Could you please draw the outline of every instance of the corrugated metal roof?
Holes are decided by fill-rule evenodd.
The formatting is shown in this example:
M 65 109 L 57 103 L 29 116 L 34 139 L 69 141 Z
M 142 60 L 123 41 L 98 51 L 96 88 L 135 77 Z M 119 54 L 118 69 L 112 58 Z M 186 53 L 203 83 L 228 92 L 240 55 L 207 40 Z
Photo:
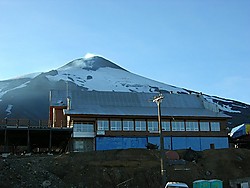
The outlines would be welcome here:
M 158 95 L 157 93 L 146 93 L 124 92 L 93 91 L 85 91 L 79 92 L 72 92 L 69 94 L 71 99 L 71 110 L 65 110 L 65 114 L 89 114 L 93 115 L 98 114 L 102 115 L 133 116 L 157 116 L 157 105 L 152 101 L 154 97 Z M 162 116 L 180 116 L 215 117 L 229 117 L 221 113 L 218 113 L 205 109 L 202 100 L 198 95 L 180 94 L 176 94 L 164 93 L 164 99 L 162 100 L 161 107 Z M 51 96 L 51 106 L 60 106 L 66 104 L 66 91 L 52 91 Z

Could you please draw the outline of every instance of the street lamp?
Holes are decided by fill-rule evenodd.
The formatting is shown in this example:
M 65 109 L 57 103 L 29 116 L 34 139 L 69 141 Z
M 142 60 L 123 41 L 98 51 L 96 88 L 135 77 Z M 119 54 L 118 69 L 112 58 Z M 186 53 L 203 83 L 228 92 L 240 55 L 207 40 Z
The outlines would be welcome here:
M 162 133 L 161 115 L 161 103 L 164 97 L 161 93 L 159 95 L 154 97 L 153 102 L 155 102 L 157 104 L 158 110 L 158 126 L 160 138 L 160 151 L 161 167 L 161 173 L 162 183 L 162 187 L 164 187 L 166 183 L 166 173 L 165 162 L 164 158 L 165 160 L 164 145 L 164 139 Z

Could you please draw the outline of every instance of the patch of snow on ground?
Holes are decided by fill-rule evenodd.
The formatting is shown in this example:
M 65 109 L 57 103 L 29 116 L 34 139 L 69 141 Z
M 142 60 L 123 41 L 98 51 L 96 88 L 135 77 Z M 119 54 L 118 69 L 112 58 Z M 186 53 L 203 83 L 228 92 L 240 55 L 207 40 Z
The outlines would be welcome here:
M 231 109 L 233 108 L 228 105 L 223 105 L 225 104 L 221 105 L 218 105 L 218 106 L 220 110 L 229 112 L 234 113 L 241 113 L 241 111 L 233 110 Z
M 0 99 L 2 98 L 2 96 L 7 92 L 3 91 L 3 88 L 7 87 L 9 84 L 5 82 L 0 82 L 0 89 L 1 87 L 0 92 Z M 0 100 L 0 101 L 3 101 L 1 100 Z
M 235 101 L 228 99 L 223 99 L 215 96 L 211 97 L 217 100 L 222 102 L 231 103 L 230 105 L 233 106 L 241 108 L 247 108 L 247 106 L 246 105 L 242 106 L 244 105 L 238 105 L 234 104 L 235 102 Z
M 73 67 L 75 68 L 68 69 L 66 74 L 64 70 L 58 71 L 58 75 L 52 76 L 48 75 L 47 78 L 52 81 L 56 81 L 63 80 L 67 81 L 71 81 L 79 86 L 83 86 L 88 88 L 89 90 L 110 91 L 128 91 L 135 90 L 139 92 L 149 92 L 151 86 L 159 87 L 161 89 L 169 90 L 175 92 L 180 91 L 185 92 L 184 90 L 180 89 L 158 82 L 148 79 L 126 71 L 117 69 L 109 68 L 101 68 L 96 71 L 86 70 L 77 68 Z M 93 79 L 86 79 L 90 74 Z M 69 80 L 68 77 L 72 78 Z
M 232 100 L 224 99 L 214 96 L 212 96 L 213 98 L 217 100 L 222 102 L 233 103 L 233 101 Z
M 1 92 L 0 90 L 0 100 L 4 94 L 8 92 L 7 91 Z M 1 101 L 2 101 L 2 100 L 1 99 Z
M 217 103 L 216 104 L 213 100 L 213 98 L 217 100 L 219 100 L 221 99 L 216 98 L 218 97 L 203 96 L 207 101 L 213 103 L 217 105 L 220 110 L 233 113 L 241 113 L 241 111 L 233 110 L 232 111 L 232 107 L 228 105 L 223 104 L 221 105 Z M 223 102 L 231 102 L 226 100 L 225 100 L 221 100 Z
M 28 83 L 30 83 L 30 81 L 26 82 L 25 83 L 20 85 L 21 86 L 14 87 L 16 88 L 10 89 L 12 90 L 19 89 L 27 86 Z M 10 90 L 9 90 L 9 91 L 10 91 Z
M 0 90 L 0 101 L 3 101 L 1 99 L 3 95 L 5 95 L 7 92 L 12 91 L 16 89 L 19 89 L 27 86 L 28 82 L 29 84 L 30 82 L 31 81 L 25 82 L 24 84 L 20 84 L 22 85 L 16 87 L 2 92 L 2 90 Z
M 246 110 L 247 106 L 244 106 L 232 104 L 232 106 L 240 108 L 245 108 Z
M 73 67 L 75 68 L 68 69 L 66 75 L 64 70 L 61 69 L 56 76 L 52 76 L 48 75 L 47 77 L 49 80 L 56 81 L 63 80 L 67 81 L 72 81 L 76 84 L 80 86 L 84 86 L 90 90 L 105 91 L 119 91 L 130 92 L 131 90 L 139 92 L 151 92 L 152 86 L 158 88 L 162 90 L 172 91 L 173 93 L 182 92 L 188 93 L 185 90 L 155 81 L 126 71 L 107 67 L 98 69 L 97 71 L 86 70 L 77 68 Z M 92 75 L 92 79 L 86 79 L 88 75 Z M 69 74 L 72 79 L 70 80 L 68 78 Z
M 10 106 L 9 104 L 5 111 L 6 111 L 8 116 L 9 115 L 11 114 L 11 111 L 13 107 L 14 106 L 10 104 Z

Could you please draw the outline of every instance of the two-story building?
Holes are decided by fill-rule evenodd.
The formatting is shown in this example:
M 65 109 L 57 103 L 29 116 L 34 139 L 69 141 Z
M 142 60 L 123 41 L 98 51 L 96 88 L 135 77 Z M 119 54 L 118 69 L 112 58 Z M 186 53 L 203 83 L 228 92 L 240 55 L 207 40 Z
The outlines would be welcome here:
M 101 91 L 73 91 L 69 92 L 63 91 L 51 91 L 50 96 L 50 119 L 53 127 L 73 127 L 72 144 L 73 151 L 107 150 L 114 149 L 139 148 L 144 148 L 149 143 L 160 145 L 157 105 L 151 100 L 159 94 L 154 93 L 119 92 Z M 226 127 L 228 116 L 219 112 L 215 105 L 210 103 L 200 94 L 179 94 L 163 93 L 164 98 L 161 103 L 161 118 L 162 134 L 164 138 L 164 148 L 174 150 L 191 148 L 198 151 L 213 148 L 229 148 Z

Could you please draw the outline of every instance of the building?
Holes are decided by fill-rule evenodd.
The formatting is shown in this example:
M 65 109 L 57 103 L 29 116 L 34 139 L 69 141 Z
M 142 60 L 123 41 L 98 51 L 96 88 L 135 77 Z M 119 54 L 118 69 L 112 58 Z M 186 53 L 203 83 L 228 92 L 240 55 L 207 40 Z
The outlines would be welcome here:
M 237 148 L 250 148 L 250 123 L 245 123 L 243 124 L 242 124 L 233 128 L 229 134 L 230 138 L 230 144 Z
M 73 91 L 68 94 L 64 91 L 51 91 L 50 96 L 50 117 L 53 127 L 73 127 L 72 144 L 72 150 L 77 151 L 104 150 L 134 148 L 144 148 L 147 143 L 157 144 L 159 147 L 160 141 L 157 116 L 158 118 L 157 105 L 152 100 L 157 93 L 116 92 L 100 91 Z M 161 107 L 162 133 L 164 137 L 164 148 L 173 150 L 191 148 L 198 151 L 213 148 L 228 148 L 228 140 L 226 127 L 228 116 L 219 112 L 215 105 L 206 101 L 202 94 L 179 94 L 163 93 L 164 97 Z

